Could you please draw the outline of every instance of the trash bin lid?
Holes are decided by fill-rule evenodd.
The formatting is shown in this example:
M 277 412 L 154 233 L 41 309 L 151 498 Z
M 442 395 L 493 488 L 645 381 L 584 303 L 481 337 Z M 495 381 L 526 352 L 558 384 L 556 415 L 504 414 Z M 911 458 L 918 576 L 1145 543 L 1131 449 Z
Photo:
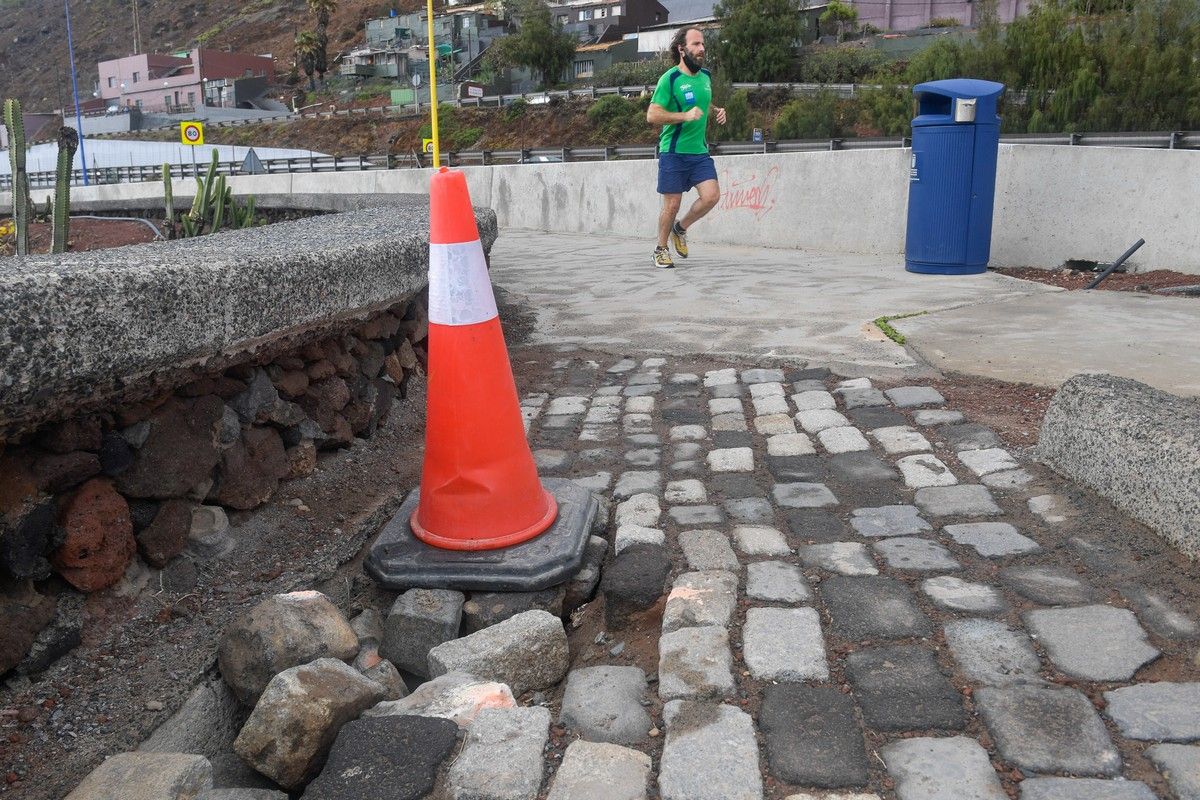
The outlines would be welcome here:
M 912 88 L 914 95 L 921 101 L 923 96 L 946 99 L 944 104 L 926 102 L 920 102 L 921 110 L 920 115 L 912 121 L 914 126 L 947 123 L 946 117 L 953 114 L 953 101 L 957 99 L 976 99 L 976 124 L 997 124 L 999 120 L 997 113 L 998 99 L 1005 89 L 1005 84 L 977 79 L 962 78 L 931 81 L 919 84 Z M 937 112 L 929 113 L 936 108 Z

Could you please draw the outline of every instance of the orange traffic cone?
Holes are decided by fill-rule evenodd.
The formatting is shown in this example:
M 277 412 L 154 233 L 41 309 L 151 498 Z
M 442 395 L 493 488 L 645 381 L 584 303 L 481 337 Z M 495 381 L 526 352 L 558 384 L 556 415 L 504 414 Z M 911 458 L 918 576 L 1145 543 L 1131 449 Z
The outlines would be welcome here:
M 419 504 L 411 519 L 412 534 L 428 545 L 451 550 L 490 550 L 518 544 L 536 537 L 553 524 L 558 513 L 555 498 L 539 480 L 525 434 L 518 397 L 464 173 L 443 168 L 432 176 L 430 196 L 429 325 L 428 342 L 429 372 L 426 444 Z

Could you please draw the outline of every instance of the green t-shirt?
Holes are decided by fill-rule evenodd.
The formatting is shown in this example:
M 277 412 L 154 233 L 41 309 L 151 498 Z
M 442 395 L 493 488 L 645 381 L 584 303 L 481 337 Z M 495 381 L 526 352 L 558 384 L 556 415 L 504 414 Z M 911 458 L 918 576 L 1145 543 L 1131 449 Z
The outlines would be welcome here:
M 699 106 L 703 114 L 700 119 L 679 124 L 664 125 L 660 138 L 660 152 L 688 154 L 707 154 L 706 131 L 712 95 L 710 72 L 702 68 L 698 74 L 691 76 L 684 72 L 677 66 L 664 73 L 657 83 L 651 102 L 671 112 L 686 112 L 693 106 Z

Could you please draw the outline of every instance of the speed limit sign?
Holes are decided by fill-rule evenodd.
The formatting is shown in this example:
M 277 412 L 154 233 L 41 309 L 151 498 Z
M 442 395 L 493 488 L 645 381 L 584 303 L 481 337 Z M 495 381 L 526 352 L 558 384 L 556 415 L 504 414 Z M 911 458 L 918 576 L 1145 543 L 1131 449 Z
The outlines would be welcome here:
M 199 146 L 204 144 L 204 135 L 203 124 L 199 122 L 183 122 L 180 124 L 181 138 L 181 143 L 185 145 Z

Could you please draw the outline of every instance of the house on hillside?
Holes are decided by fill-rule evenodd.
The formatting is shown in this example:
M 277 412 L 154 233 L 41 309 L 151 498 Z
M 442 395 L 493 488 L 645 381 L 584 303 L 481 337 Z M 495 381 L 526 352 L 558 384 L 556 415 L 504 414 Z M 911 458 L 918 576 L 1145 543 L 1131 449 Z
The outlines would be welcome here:
M 617 42 L 627 34 L 634 34 L 641 28 L 665 23 L 668 18 L 668 9 L 658 0 L 569 0 L 558 2 L 549 2 L 551 13 L 565 31 L 574 35 L 585 43 Z
M 205 106 L 216 108 L 255 108 L 274 75 L 274 63 L 272 57 L 197 48 L 191 51 L 172 55 L 145 53 L 99 62 L 97 66 L 99 76 L 97 92 L 105 108 L 130 109 L 147 112 L 181 113 Z
M 492 42 L 508 32 L 506 25 L 492 10 L 493 6 L 483 3 L 450 5 L 434 17 L 434 38 L 442 60 L 450 59 L 454 66 L 454 80 L 466 79 L 476 70 L 485 52 Z M 427 14 L 420 12 L 396 17 L 397 23 L 412 33 L 412 71 L 428 75 L 427 63 L 417 66 L 416 61 L 427 62 L 428 36 Z
M 672 39 L 680 28 L 687 27 L 693 27 L 698 28 L 705 32 L 706 38 L 720 30 L 720 22 L 714 15 L 701 18 L 643 27 L 637 31 L 637 57 L 641 60 L 657 58 L 668 50 Z
M 577 47 L 571 70 L 570 77 L 576 82 L 588 83 L 597 75 L 614 64 L 638 60 L 637 37 L 616 41 L 581 45 Z

